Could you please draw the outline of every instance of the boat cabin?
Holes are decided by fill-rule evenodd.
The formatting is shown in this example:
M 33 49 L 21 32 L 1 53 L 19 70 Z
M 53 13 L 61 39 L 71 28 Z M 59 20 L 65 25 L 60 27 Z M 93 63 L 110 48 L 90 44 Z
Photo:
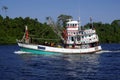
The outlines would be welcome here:
M 98 37 L 95 30 L 94 29 L 90 29 L 82 30 L 80 24 L 80 22 L 78 21 L 68 20 L 70 21 L 66 23 L 66 31 L 64 31 L 64 37 L 65 43 L 63 43 L 67 46 L 65 47 L 72 48 L 81 48 L 82 46 L 87 47 L 91 47 L 89 46 L 93 45 L 93 42 L 96 46 L 97 43 L 95 42 L 98 42 Z

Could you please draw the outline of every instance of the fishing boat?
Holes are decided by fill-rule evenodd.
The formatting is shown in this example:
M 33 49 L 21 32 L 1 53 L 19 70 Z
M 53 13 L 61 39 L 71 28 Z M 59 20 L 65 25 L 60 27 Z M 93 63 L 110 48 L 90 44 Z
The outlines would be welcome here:
M 37 44 L 29 43 L 29 39 L 28 28 L 26 25 L 25 30 L 24 39 L 25 39 L 24 41 L 18 40 L 17 39 L 18 45 L 21 49 L 23 51 L 33 53 L 33 54 L 38 53 L 57 53 L 70 54 L 74 54 L 79 53 L 77 54 L 93 53 L 101 51 L 102 49 L 99 43 L 99 39 L 95 29 L 93 26 L 93 25 L 88 29 L 82 29 L 81 25 L 80 24 L 80 20 L 75 20 L 69 19 L 69 20 L 66 24 L 66 28 L 67 29 L 63 30 L 62 34 L 61 38 L 62 36 L 63 43 L 60 47 L 60 45 L 45 45 Z

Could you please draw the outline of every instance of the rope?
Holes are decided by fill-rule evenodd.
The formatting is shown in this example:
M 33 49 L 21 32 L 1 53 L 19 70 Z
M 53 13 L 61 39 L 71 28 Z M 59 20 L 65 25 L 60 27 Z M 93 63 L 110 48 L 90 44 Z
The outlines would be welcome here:
M 39 38 L 31 38 L 34 39 L 39 39 L 50 40 L 61 40 L 59 39 L 51 39 Z

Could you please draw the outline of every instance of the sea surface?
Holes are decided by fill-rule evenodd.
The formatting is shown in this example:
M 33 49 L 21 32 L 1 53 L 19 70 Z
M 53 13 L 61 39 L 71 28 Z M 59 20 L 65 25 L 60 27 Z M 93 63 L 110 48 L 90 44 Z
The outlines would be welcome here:
M 60 54 L 44 54 L 46 55 L 41 54 L 37 55 L 29 54 L 17 54 L 13 52 L 18 51 L 19 51 L 19 47 L 16 45 L 0 45 L 0 80 L 120 80 L 120 44 L 101 44 L 103 51 L 93 54 L 74 54 L 70 55 Z

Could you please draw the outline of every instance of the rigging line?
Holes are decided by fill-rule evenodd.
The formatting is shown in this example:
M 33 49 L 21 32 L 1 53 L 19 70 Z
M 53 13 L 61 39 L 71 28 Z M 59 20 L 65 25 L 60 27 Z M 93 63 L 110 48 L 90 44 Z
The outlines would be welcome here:
M 47 26 L 44 30 L 40 31 L 39 35 L 40 33 L 42 36 L 43 38 L 43 36 L 45 33 L 45 32 L 49 30 Z
M 39 38 L 31 38 L 34 39 L 39 39 L 50 40 L 61 40 L 59 39 L 51 39 Z
M 45 30 L 49 31 L 48 30 L 47 26 L 43 31 L 40 32 L 40 34 L 44 32 Z

